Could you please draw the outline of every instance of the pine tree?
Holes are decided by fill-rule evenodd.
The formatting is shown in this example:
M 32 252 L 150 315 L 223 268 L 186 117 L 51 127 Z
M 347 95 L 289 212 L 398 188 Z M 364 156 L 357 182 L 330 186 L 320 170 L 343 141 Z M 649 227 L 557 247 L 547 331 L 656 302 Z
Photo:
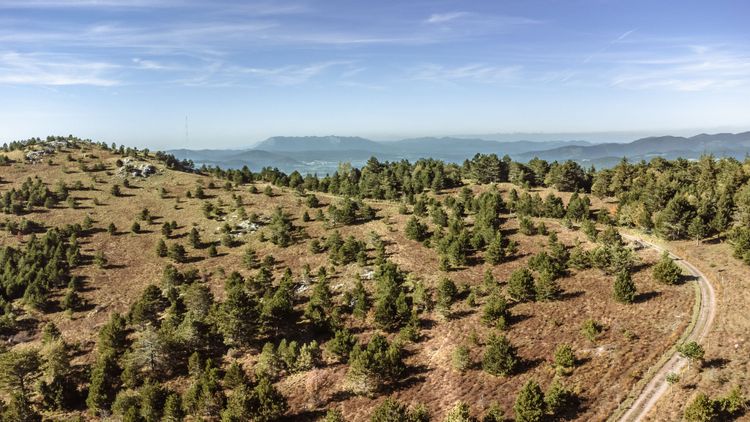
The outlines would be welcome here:
M 335 330 L 334 336 L 327 344 L 327 350 L 338 358 L 343 361 L 347 361 L 350 353 L 352 349 L 357 342 L 356 337 L 351 332 L 346 327 Z
M 0 354 L 0 386 L 8 395 L 12 396 L 17 403 L 20 414 L 33 414 L 31 407 L 31 395 L 34 383 L 42 374 L 40 369 L 42 361 L 37 350 L 33 349 L 25 349 L 18 351 L 8 351 Z
M 443 420 L 443 422 L 478 422 L 476 418 L 475 418 L 470 415 L 469 406 L 465 402 L 459 401 L 448 411 Z
M 365 319 L 370 306 L 369 301 L 368 295 L 360 278 L 357 277 L 353 293 L 352 294 L 352 298 L 354 302 L 353 309 L 353 315 L 361 319 Z
M 88 397 L 86 401 L 88 408 L 98 415 L 108 411 L 114 401 L 117 392 L 119 388 L 119 376 L 121 371 L 118 365 L 115 355 L 111 352 L 106 352 L 99 356 L 92 370 L 91 375 Z
M 449 278 L 445 277 L 441 279 L 441 280 L 438 286 L 437 302 L 437 306 L 445 312 L 450 312 L 450 308 L 453 303 L 458 292 L 455 283 Z
M 554 361 L 555 365 L 559 372 L 567 372 L 574 368 L 576 362 L 576 358 L 575 353 L 570 345 L 565 344 L 561 344 L 556 348 L 554 356 Z
M 286 411 L 288 407 L 286 399 L 267 378 L 262 378 L 254 389 L 254 393 L 257 398 L 258 406 L 254 413 L 254 419 L 262 422 L 275 420 L 282 416 Z
M 545 408 L 544 395 L 538 383 L 529 379 L 520 391 L 513 407 L 516 415 L 516 421 L 521 422 L 540 422 L 545 420 Z
M 534 297 L 534 279 L 532 273 L 526 268 L 522 268 L 514 271 L 511 275 L 508 282 L 507 289 L 508 294 L 513 300 L 521 302 L 532 300 Z
M 488 373 L 497 376 L 506 376 L 512 374 L 516 368 L 519 362 L 515 349 L 505 336 L 499 336 L 492 334 L 488 340 L 483 358 L 482 365 L 483 369 Z
M 192 247 L 197 249 L 201 247 L 202 245 L 200 234 L 194 226 L 189 233 L 188 238 L 189 243 Z
M 165 402 L 162 420 L 162 422 L 179 422 L 183 421 L 184 417 L 180 395 L 173 392 L 168 394 Z
M 466 371 L 472 364 L 470 356 L 468 346 L 460 345 L 454 350 L 452 359 L 453 367 L 459 371 L 462 372 Z
M 107 258 L 101 250 L 99 250 L 95 255 L 94 259 L 94 263 L 100 268 L 104 268 L 107 266 L 108 262 Z
M 247 247 L 243 255 L 243 262 L 248 269 L 254 269 L 258 267 L 259 263 L 258 257 L 256 251 L 250 247 Z
M 704 354 L 704 348 L 694 341 L 690 341 L 680 345 L 677 349 L 680 355 L 688 359 L 690 363 L 703 360 Z
M 577 398 L 575 394 L 566 388 L 558 378 L 555 378 L 549 386 L 544 396 L 544 400 L 547 413 L 558 417 L 577 404 Z
M 98 352 L 101 354 L 113 353 L 116 357 L 123 354 L 127 346 L 127 341 L 126 320 L 117 312 L 111 314 L 109 320 L 99 331 L 99 339 L 97 345 Z
M 507 302 L 503 296 L 497 292 L 493 292 L 489 297 L 483 308 L 482 321 L 489 326 L 498 328 L 499 329 L 505 329 L 509 323 L 510 315 L 509 308 Z
M 150 380 L 140 389 L 140 415 L 145 422 L 159 422 L 162 418 L 167 392 L 162 386 Z
M 617 276 L 613 286 L 613 295 L 616 301 L 623 303 L 634 303 L 636 292 L 636 288 L 629 271 L 620 271 Z
M 227 290 L 227 298 L 221 306 L 220 319 L 218 325 L 224 336 L 232 342 L 238 345 L 246 345 L 250 341 L 257 330 L 256 322 L 258 318 L 257 304 L 253 297 L 246 293 L 243 286 L 237 286 Z
M 421 242 L 426 238 L 427 234 L 427 227 L 422 223 L 419 220 L 416 216 L 412 216 L 407 222 L 404 229 L 405 231 L 405 235 L 408 239 L 417 241 Z
M 135 324 L 144 324 L 149 323 L 155 326 L 158 325 L 159 314 L 167 307 L 167 301 L 163 296 L 161 290 L 155 285 L 151 284 L 146 287 L 139 300 L 132 305 L 128 316 L 131 322 Z
M 485 260 L 488 264 L 495 265 L 502 263 L 506 256 L 506 251 L 503 243 L 504 243 L 502 236 L 498 234 L 499 235 L 494 236 L 492 240 L 489 244 L 487 248 L 484 256 Z
M 167 255 L 176 263 L 184 263 L 187 259 L 187 254 L 185 248 L 181 244 L 175 243 L 169 247 Z
M 662 283 L 669 284 L 676 284 L 682 275 L 682 270 L 671 258 L 668 252 L 664 251 L 662 254 L 661 258 L 653 268 L 653 275 L 656 280 Z
M 702 392 L 697 394 L 693 400 L 685 410 L 684 419 L 689 422 L 709 422 L 717 420 L 717 412 L 715 404 L 705 393 Z
M 561 292 L 561 290 L 553 274 L 548 271 L 542 271 L 536 278 L 534 284 L 535 299 L 538 301 L 551 301 L 557 299 Z

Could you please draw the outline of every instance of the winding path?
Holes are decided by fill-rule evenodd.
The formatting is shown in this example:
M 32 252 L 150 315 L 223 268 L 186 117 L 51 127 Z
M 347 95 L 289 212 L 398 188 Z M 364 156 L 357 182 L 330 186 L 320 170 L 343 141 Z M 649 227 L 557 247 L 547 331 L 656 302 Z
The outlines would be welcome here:
M 642 389 L 632 391 L 627 400 L 629 404 L 625 410 L 617 408 L 621 416 L 611 419 L 622 422 L 642 421 L 649 413 L 669 388 L 666 378 L 669 373 L 680 373 L 688 363 L 687 359 L 680 356 L 678 352 L 673 348 L 668 359 L 661 359 L 657 365 L 661 365 L 653 371 L 651 377 Z M 699 343 L 706 337 L 714 321 L 716 312 L 716 295 L 713 287 L 703 273 L 690 263 L 675 255 L 670 252 L 670 256 L 679 264 L 691 274 L 696 277 L 696 281 L 700 291 L 700 300 L 698 314 L 696 321 L 682 341 L 695 341 Z M 624 238 L 659 251 L 664 251 L 665 249 L 657 245 L 631 235 L 621 234 Z

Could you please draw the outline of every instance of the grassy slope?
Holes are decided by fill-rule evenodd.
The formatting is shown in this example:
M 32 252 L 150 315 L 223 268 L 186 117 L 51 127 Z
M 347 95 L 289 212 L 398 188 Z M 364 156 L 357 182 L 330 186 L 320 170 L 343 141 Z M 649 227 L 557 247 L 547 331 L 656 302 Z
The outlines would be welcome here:
M 653 281 L 646 267 L 658 257 L 646 251 L 640 256 L 646 265 L 633 276 L 646 301 L 630 306 L 616 304 L 611 297 L 612 278 L 596 270 L 574 271 L 560 282 L 566 295 L 562 301 L 516 305 L 512 311 L 519 319 L 506 333 L 529 365 L 522 374 L 506 378 L 489 376 L 478 367 L 461 374 L 451 368 L 451 355 L 455 347 L 466 342 L 473 329 L 484 340 L 490 331 L 479 322 L 481 309 L 460 303 L 455 306 L 459 318 L 443 322 L 433 313 L 426 322 L 422 342 L 408 346 L 410 375 L 394 395 L 409 403 L 425 403 L 437 419 L 457 400 L 467 401 L 476 415 L 497 400 L 510 416 L 516 392 L 529 377 L 539 380 L 544 389 L 554 374 L 550 365 L 555 347 L 562 342 L 572 344 L 583 362 L 565 382 L 579 390 L 586 400 L 578 420 L 602 420 L 614 409 L 643 371 L 676 339 L 689 321 L 693 290 L 686 286 L 661 286 Z M 188 246 L 185 236 L 193 226 L 199 228 L 204 241 L 219 241 L 222 222 L 206 219 L 201 212 L 202 200 L 185 198 L 185 193 L 199 183 L 207 187 L 210 177 L 163 170 L 148 179 L 131 180 L 133 187 L 123 189 L 126 196 L 114 198 L 109 193 L 110 185 L 123 181 L 112 173 L 117 156 L 99 150 L 88 152 L 90 164 L 100 159 L 108 165 L 108 172 L 83 173 L 61 153 L 54 156 L 54 164 L 18 164 L 0 168 L 0 176 L 9 183 L 0 186 L 0 192 L 20 183 L 28 176 L 38 175 L 52 187 L 57 180 L 95 185 L 95 190 L 73 192 L 81 205 L 78 209 L 58 208 L 25 216 L 49 226 L 82 221 L 86 214 L 92 215 L 96 228 L 103 229 L 112 221 L 121 233 L 111 237 L 104 229 L 83 240 L 83 252 L 90 256 L 100 249 L 106 254 L 111 266 L 103 270 L 90 265 L 75 271 L 86 277 L 87 287 L 84 297 L 92 307 L 71 317 L 59 312 L 44 315 L 33 312 L 25 317 L 36 323 L 35 340 L 44 321 L 55 321 L 67 340 L 80 343 L 87 353 L 93 348 L 97 330 L 112 311 L 125 312 L 147 284 L 158 283 L 167 259 L 157 257 L 154 251 L 162 222 L 176 220 L 180 227 L 169 242 L 183 242 L 194 262 L 179 267 L 195 267 L 208 276 L 218 300 L 222 297 L 223 278 L 217 273 L 221 269 L 252 275 L 240 265 L 244 247 L 230 248 L 219 246 L 220 257 L 208 258 L 207 249 L 195 250 Z M 371 398 L 341 394 L 346 366 L 332 363 L 323 368 L 283 379 L 278 386 L 289 398 L 291 413 L 313 415 L 325 407 L 338 406 L 353 420 L 363 420 L 383 397 Z M 372 203 L 381 219 L 364 224 L 339 228 L 342 233 L 364 239 L 373 231 L 387 239 L 392 260 L 433 286 L 445 275 L 438 270 L 437 253 L 403 237 L 403 226 L 409 217 L 397 214 L 397 205 L 377 201 Z M 221 189 L 206 189 L 211 201 L 233 204 L 232 193 L 242 195 L 246 211 L 268 216 L 277 205 L 285 209 L 312 239 L 329 233 L 323 222 L 302 223 L 301 216 L 305 209 L 296 193 L 275 188 L 276 197 L 249 193 L 247 185 L 228 191 Z M 242 241 L 255 247 L 261 257 L 269 253 L 278 260 L 277 277 L 287 265 L 297 274 L 305 263 L 314 268 L 329 264 L 325 254 L 310 255 L 305 238 L 285 250 L 259 241 L 256 233 L 242 237 Z M 491 269 L 500 281 L 522 265 L 547 242 L 543 236 L 510 235 L 520 244 L 519 258 Z M 592 317 L 609 327 L 596 344 L 591 344 L 578 333 L 582 322 Z M 480 285 L 485 265 L 477 265 L 449 273 L 458 284 Z M 331 283 L 336 293 L 347 290 L 360 268 L 354 264 L 338 269 Z M 141 224 L 146 233 L 134 235 L 127 232 L 143 206 L 158 217 L 153 225 Z M 586 242 L 584 234 L 554 225 L 564 243 L 571 245 L 576 238 Z M 14 244 L 22 240 L 0 231 L 0 244 Z M 250 370 L 257 349 L 242 354 L 242 360 Z M 331 195 L 318 194 L 324 206 L 337 199 Z M 512 233 L 517 226 L 515 219 L 509 218 L 504 227 Z M 483 347 L 472 347 L 472 356 L 479 362 Z M 92 361 L 92 354 L 86 353 L 76 359 L 79 363 Z M 161 200 L 158 190 L 166 187 L 170 197 Z M 367 337 L 372 331 L 367 324 L 360 335 Z M 73 150 L 74 159 L 87 152 Z M 94 197 L 103 205 L 94 205 Z

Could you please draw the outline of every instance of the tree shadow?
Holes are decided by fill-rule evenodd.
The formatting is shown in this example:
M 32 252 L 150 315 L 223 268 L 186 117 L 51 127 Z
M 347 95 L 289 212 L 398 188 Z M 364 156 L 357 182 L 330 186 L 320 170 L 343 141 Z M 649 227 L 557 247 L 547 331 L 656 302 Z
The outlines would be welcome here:
M 577 298 L 582 296 L 586 293 L 583 291 L 577 291 L 567 292 L 567 291 L 560 294 L 559 297 L 560 300 L 565 300 Z
M 662 295 L 662 293 L 657 291 L 650 291 L 652 292 L 647 292 L 641 293 L 635 296 L 634 303 L 644 303 L 650 300 L 651 299 L 658 297 Z
M 727 364 L 731 362 L 730 360 L 723 358 L 712 358 L 714 359 L 707 360 L 702 363 L 702 367 L 707 368 L 716 368 L 718 369 L 726 367 Z
M 278 419 L 280 421 L 296 422 L 297 421 L 320 421 L 324 417 L 326 413 L 326 409 L 313 409 L 311 410 L 304 410 L 299 412 L 295 414 L 285 415 Z
M 184 263 L 196 263 L 205 260 L 205 257 L 199 256 L 190 256 L 192 257 L 187 257 L 184 261 Z
M 532 359 L 522 359 L 514 371 L 513 370 L 513 375 L 516 375 L 524 373 L 535 368 L 545 361 L 544 359 L 538 358 L 534 358 Z

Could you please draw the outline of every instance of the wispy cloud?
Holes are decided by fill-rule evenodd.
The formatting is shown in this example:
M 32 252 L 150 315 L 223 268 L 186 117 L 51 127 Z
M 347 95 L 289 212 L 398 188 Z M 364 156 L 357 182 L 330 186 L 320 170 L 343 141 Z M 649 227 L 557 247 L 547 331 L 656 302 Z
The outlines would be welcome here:
M 724 89 L 750 85 L 750 55 L 734 54 L 723 51 L 706 48 L 669 59 L 643 60 L 624 60 L 621 69 L 615 71 L 611 79 L 612 86 L 635 90 L 650 89 L 667 89 L 681 91 L 699 91 Z
M 235 74 L 248 75 L 255 78 L 274 85 L 285 86 L 296 85 L 304 83 L 315 77 L 320 75 L 327 70 L 333 67 L 350 63 L 346 61 L 330 61 L 328 62 L 315 63 L 304 65 L 291 65 L 273 68 L 247 67 L 232 66 L 226 69 L 226 74 Z
M 62 55 L 22 54 L 15 52 L 0 53 L 0 84 L 55 86 L 77 85 L 108 86 L 118 85 L 120 82 L 109 74 L 119 66 L 113 64 L 95 61 L 86 61 Z
M 495 66 L 478 63 L 452 67 L 435 64 L 428 64 L 422 65 L 410 71 L 411 77 L 417 80 L 423 80 L 441 82 L 470 81 L 485 83 L 503 83 L 508 82 L 517 77 L 521 68 L 520 66 Z
M 0 3 L 0 8 L 11 9 L 52 8 L 141 8 L 172 7 L 182 5 L 186 5 L 187 1 L 173 0 L 5 0 Z
M 461 18 L 468 16 L 471 13 L 467 12 L 451 12 L 447 13 L 438 13 L 430 15 L 424 22 L 432 24 L 437 24 L 449 22 Z

